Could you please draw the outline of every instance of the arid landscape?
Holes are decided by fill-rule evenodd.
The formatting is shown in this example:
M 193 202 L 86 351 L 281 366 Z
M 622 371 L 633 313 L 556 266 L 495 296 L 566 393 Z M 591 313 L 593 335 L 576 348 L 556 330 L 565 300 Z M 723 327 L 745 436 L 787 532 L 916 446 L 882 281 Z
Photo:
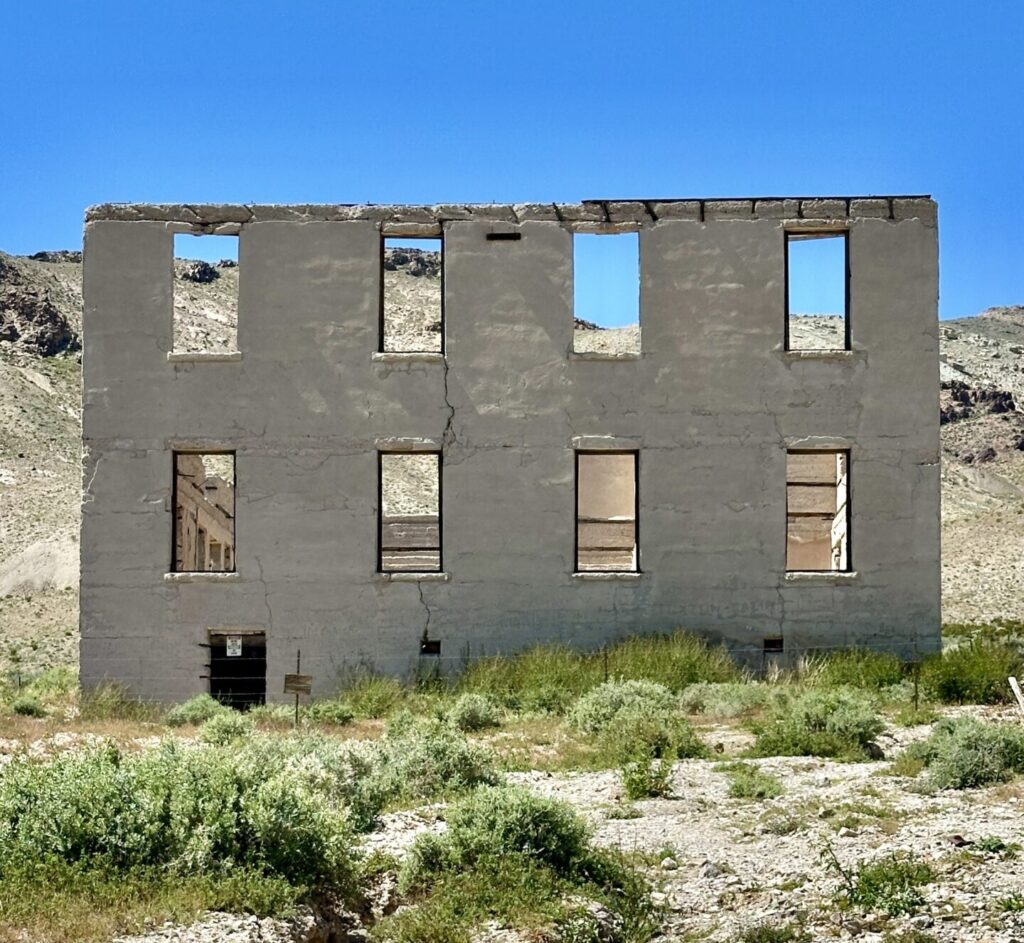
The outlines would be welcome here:
M 962 624 L 1006 622 L 984 631 L 999 644 L 1014 639 L 1024 608 L 1024 307 L 1000 308 L 941 325 L 941 388 L 935 391 L 942 424 L 943 602 L 951 654 L 911 678 L 888 656 L 804 663 L 797 671 L 754 682 L 688 636 L 614 649 L 602 663 L 554 649 L 478 667 L 447 689 L 360 678 L 337 698 L 303 708 L 302 737 L 287 736 L 289 711 L 267 706 L 244 718 L 202 700 L 177 714 L 124 701 L 112 691 L 93 699 L 75 689 L 80 458 L 81 263 L 75 253 L 43 253 L 31 258 L 0 255 L 0 640 L 0 766 L 30 776 L 31 758 L 56 762 L 68 780 L 45 800 L 71 810 L 110 774 L 144 792 L 160 779 L 146 763 L 160 762 L 170 782 L 235 783 L 237 808 L 272 808 L 243 826 L 297 850 L 271 867 L 237 847 L 226 860 L 245 878 L 226 882 L 210 803 L 196 810 L 156 889 L 136 884 L 125 898 L 55 879 L 54 907 L 43 912 L 16 885 L 0 915 L 0 940 L 266 943 L 374 940 L 398 943 L 637 943 L 642 940 L 772 943 L 831 940 L 871 943 L 1013 943 L 1024 938 L 1024 854 L 1020 830 L 1024 737 L 1003 680 L 1020 658 L 964 646 Z M 174 261 L 181 347 L 230 350 L 238 268 Z M 387 259 L 386 278 L 402 302 L 394 349 L 436 349 L 439 267 L 421 254 L 405 252 Z M 510 869 L 481 849 L 511 829 L 547 829 L 539 856 Z M 640 328 L 597 329 L 583 315 L 576 349 L 620 354 L 635 344 Z M 838 336 L 839 319 L 818 315 L 802 325 L 803 347 Z M 308 888 L 328 873 L 336 892 L 308 908 Z M 182 874 L 182 861 L 213 882 L 198 887 Z M 406 507 L 402 480 L 387 479 L 397 507 Z M 357 877 L 337 856 L 339 848 L 362 862 Z M 46 847 L 45 829 L 18 840 Z M 269 757 L 279 772 L 261 782 Z M 168 785 L 169 808 L 184 800 Z M 550 850 L 565 841 L 565 861 Z M 317 864 L 295 872 L 297 859 Z

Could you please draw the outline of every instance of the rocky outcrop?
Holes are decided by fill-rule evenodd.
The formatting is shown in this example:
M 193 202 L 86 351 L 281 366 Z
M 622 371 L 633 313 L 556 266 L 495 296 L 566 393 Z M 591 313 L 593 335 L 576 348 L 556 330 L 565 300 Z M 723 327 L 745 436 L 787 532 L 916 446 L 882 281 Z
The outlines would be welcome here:
M 414 277 L 422 277 L 439 278 L 441 273 L 441 254 L 437 252 L 403 247 L 385 249 L 383 266 L 386 271 L 402 271 Z
M 940 388 L 946 395 L 941 397 L 945 404 L 940 406 L 940 425 L 986 414 L 1001 414 L 1014 412 L 1017 407 L 1012 393 L 1004 390 L 971 387 L 960 381 L 955 380 L 942 382 Z
M 79 349 L 80 342 L 65 316 L 52 301 L 46 289 L 28 284 L 14 265 L 0 258 L 0 342 L 8 342 L 43 356 L 50 356 Z
M 219 278 L 220 274 L 215 266 L 205 261 L 198 260 L 189 262 L 181 269 L 180 278 L 200 284 L 208 284 Z

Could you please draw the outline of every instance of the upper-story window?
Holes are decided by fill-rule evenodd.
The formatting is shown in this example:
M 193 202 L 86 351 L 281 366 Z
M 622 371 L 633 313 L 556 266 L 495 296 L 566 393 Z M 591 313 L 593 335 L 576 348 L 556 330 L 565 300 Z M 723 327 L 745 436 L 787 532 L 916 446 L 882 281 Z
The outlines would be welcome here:
M 390 353 L 440 353 L 444 351 L 443 238 L 385 238 L 381 242 L 382 281 L 381 286 L 380 351 Z
M 573 298 L 574 312 L 573 353 L 602 356 L 639 355 L 640 346 L 639 234 L 633 233 L 600 234 L 578 233 L 573 234 Z
M 786 349 L 798 351 L 850 350 L 849 289 L 848 235 L 845 231 L 822 232 L 789 232 L 785 233 L 786 263 Z
M 173 282 L 173 353 L 188 354 L 226 354 L 238 351 L 239 236 L 226 235 L 205 235 L 177 234 L 174 239 Z

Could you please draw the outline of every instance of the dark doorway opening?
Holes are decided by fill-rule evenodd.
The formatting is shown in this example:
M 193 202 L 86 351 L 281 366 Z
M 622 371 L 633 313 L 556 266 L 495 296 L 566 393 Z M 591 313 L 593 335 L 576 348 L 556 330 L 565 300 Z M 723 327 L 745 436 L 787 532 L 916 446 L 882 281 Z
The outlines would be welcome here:
M 210 633 L 209 689 L 211 696 L 221 703 L 238 710 L 245 710 L 253 706 L 264 704 L 266 699 L 266 638 L 263 632 L 236 633 L 226 632 Z

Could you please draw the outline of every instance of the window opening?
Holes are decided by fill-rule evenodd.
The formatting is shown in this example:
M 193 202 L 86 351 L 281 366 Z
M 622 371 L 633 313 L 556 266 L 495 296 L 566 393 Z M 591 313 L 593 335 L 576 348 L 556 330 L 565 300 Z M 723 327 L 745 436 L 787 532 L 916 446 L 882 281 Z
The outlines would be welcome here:
M 435 452 L 397 453 L 381 452 L 379 456 L 379 572 L 437 572 L 442 570 L 441 547 L 441 454 Z
M 197 453 L 175 452 L 174 457 L 174 507 L 173 571 L 178 572 L 233 572 L 235 531 L 234 497 L 235 477 L 234 453 Z
M 380 350 L 384 352 L 442 352 L 444 343 L 443 306 L 443 240 L 439 238 L 395 238 L 382 238 L 382 257 Z
M 238 293 L 239 281 L 238 236 L 196 236 L 189 234 L 176 234 L 174 238 L 173 282 L 173 351 L 183 353 L 223 353 L 237 351 Z
M 849 453 L 845 451 L 788 451 L 787 459 L 787 571 L 848 571 L 850 567 L 849 540 Z
M 637 511 L 638 507 L 637 476 L 638 452 L 576 452 L 577 505 L 576 510 L 576 572 L 638 571 Z
M 573 237 L 573 293 L 574 314 L 573 353 L 640 354 L 639 253 L 639 233 L 593 234 L 575 233 Z
M 848 306 L 848 238 L 846 232 L 786 233 L 786 350 L 850 350 Z
M 208 679 L 210 695 L 221 703 L 236 709 L 243 710 L 266 703 L 266 633 L 247 632 L 238 634 L 211 632 L 209 639 L 210 658 Z

